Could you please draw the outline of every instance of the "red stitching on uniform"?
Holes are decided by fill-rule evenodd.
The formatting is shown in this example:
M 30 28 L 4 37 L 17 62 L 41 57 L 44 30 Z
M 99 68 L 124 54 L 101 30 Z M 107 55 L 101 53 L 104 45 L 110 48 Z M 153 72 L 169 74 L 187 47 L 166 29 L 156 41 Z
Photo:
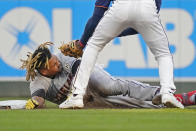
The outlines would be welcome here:
M 83 48 L 84 48 L 84 44 L 80 41 L 79 42 L 80 46 Z
M 109 7 L 101 6 L 96 6 L 98 5 L 94 6 L 97 7 L 106 8 L 107 9 Z

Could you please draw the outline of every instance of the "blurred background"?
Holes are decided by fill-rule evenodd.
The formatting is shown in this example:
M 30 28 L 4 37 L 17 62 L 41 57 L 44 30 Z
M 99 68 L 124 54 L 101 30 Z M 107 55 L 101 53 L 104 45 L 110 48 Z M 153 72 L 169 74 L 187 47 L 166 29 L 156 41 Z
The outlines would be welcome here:
M 74 39 L 80 39 L 87 21 L 92 14 L 95 2 L 95 0 L 0 0 L 0 78 L 0 97 L 20 96 L 24 97 L 28 97 L 30 94 L 28 89 L 29 83 L 25 81 L 25 71 L 19 69 L 21 64 L 20 59 L 25 59 L 27 52 L 33 52 L 36 47 L 40 44 L 47 41 L 51 41 L 55 43 L 55 47 L 50 50 L 55 53 L 59 53 L 57 48 L 62 42 L 66 43 Z M 170 44 L 170 49 L 173 55 L 175 70 L 174 69 L 175 83 L 177 87 L 177 92 L 184 92 L 196 89 L 196 57 L 195 53 L 196 37 L 196 29 L 195 25 L 196 21 L 196 0 L 163 0 L 160 14 L 162 24 L 168 36 Z M 117 77 L 128 79 L 134 79 L 155 85 L 159 85 L 159 81 L 157 65 L 151 53 L 140 35 L 134 35 L 120 38 L 116 38 L 109 43 L 99 56 L 98 63 L 101 63 L 108 72 Z

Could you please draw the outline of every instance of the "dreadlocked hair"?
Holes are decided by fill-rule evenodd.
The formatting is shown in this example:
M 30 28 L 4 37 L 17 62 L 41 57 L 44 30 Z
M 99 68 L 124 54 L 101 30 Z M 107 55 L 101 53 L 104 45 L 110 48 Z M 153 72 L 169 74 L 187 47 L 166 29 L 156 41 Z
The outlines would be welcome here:
M 22 60 L 21 58 L 22 66 L 19 68 L 24 69 L 26 68 L 26 80 L 28 81 L 29 79 L 34 80 L 34 79 L 36 75 L 36 71 L 35 73 L 36 69 L 39 73 L 39 70 L 44 68 L 49 69 L 49 64 L 48 62 L 52 55 L 50 51 L 47 46 L 48 45 L 54 44 L 51 42 L 46 42 L 44 43 L 39 46 L 38 47 L 34 52 L 33 54 L 29 52 L 28 51 L 27 57 L 29 57 L 25 60 Z

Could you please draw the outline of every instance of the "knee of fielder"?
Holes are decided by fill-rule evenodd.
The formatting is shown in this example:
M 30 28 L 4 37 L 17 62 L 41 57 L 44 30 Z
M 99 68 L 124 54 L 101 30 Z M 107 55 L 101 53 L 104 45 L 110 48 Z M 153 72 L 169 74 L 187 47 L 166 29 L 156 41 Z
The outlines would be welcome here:
M 169 49 L 169 45 L 168 42 L 166 38 L 163 38 L 158 40 L 152 41 L 148 41 L 147 43 L 151 51 L 155 57 L 156 60 L 163 57 L 171 57 L 172 59 L 172 56 Z

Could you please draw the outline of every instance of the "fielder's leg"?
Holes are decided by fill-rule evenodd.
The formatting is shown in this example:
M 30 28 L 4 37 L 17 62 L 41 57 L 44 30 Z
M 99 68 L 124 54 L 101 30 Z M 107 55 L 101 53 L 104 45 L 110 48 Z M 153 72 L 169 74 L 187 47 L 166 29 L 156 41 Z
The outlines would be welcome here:
M 114 4 L 97 26 L 93 35 L 87 44 L 87 46 L 83 54 L 80 66 L 77 73 L 76 72 L 75 78 L 73 82 L 73 87 L 72 85 L 73 92 L 68 99 L 59 105 L 59 108 L 82 108 L 84 105 L 82 100 L 86 90 L 90 75 L 93 68 L 95 64 L 99 53 L 110 40 L 119 35 L 122 31 L 128 27 L 126 24 L 124 19 L 120 19 L 124 16 L 120 15 L 122 14 L 119 15 L 117 11 L 118 5 Z M 125 17 L 123 18 L 127 18 L 125 13 L 124 12 Z M 121 8 L 121 11 L 123 11 L 123 8 Z M 120 18 L 117 16 L 122 16 Z
M 153 4 L 150 0 L 146 0 L 146 4 L 142 4 L 142 9 L 146 11 L 141 14 L 145 19 L 142 20 L 144 21 L 137 21 L 135 24 L 136 30 L 141 33 L 145 41 L 154 55 L 158 63 L 159 69 L 160 80 L 161 90 L 160 89 L 161 96 L 158 98 L 161 98 L 161 102 L 167 106 L 167 107 L 171 107 L 184 108 L 184 107 L 181 103 L 177 101 L 173 94 L 175 92 L 176 88 L 173 81 L 173 61 L 172 56 L 169 49 L 169 43 L 165 32 L 161 24 L 159 19 L 159 15 L 156 12 L 156 7 L 154 2 Z M 148 7 L 152 6 L 151 7 L 151 8 Z M 160 99 L 155 99 L 158 100 Z

